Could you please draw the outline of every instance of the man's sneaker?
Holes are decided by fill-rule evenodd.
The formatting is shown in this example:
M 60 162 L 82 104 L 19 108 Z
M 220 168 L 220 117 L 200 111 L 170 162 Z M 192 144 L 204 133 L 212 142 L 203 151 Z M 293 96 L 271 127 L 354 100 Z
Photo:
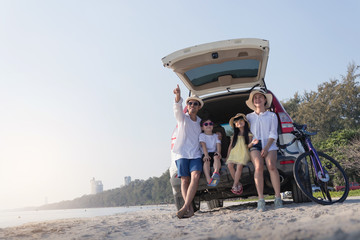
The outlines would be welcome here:
M 282 208 L 283 207 L 283 203 L 281 199 L 282 198 L 279 198 L 275 197 L 274 206 L 275 204 L 275 209 Z
M 258 199 L 257 207 L 257 211 L 262 212 L 266 210 L 265 207 L 265 200 L 264 199 L 260 199 L 259 201 Z

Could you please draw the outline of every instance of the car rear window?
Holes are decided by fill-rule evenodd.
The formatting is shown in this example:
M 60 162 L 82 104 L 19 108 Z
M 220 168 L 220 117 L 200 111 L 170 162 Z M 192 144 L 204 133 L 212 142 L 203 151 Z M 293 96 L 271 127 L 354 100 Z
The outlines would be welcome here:
M 217 81 L 219 76 L 230 75 L 234 78 L 240 78 L 257 77 L 258 73 L 260 61 L 253 59 L 245 59 L 243 60 L 238 60 L 230 61 L 218 64 L 211 64 L 192 69 L 184 73 L 187 77 L 192 83 L 195 86 L 200 86 L 208 83 Z
M 234 132 L 233 128 L 228 124 L 230 123 L 226 123 L 224 124 L 219 124 L 224 128 L 226 135 L 226 136 L 230 137 L 232 136 Z

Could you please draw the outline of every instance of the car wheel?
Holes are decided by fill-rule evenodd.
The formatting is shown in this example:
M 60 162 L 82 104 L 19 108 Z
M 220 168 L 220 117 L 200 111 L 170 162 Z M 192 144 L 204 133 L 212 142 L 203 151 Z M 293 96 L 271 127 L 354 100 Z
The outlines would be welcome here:
M 292 187 L 292 194 L 293 202 L 297 203 L 310 202 L 311 200 L 306 197 L 297 185 L 294 179 L 291 181 Z
M 222 207 L 223 207 L 223 200 L 216 199 L 212 199 L 214 200 L 207 201 L 208 210 L 209 208 L 210 210 L 215 208 Z
M 196 211 L 200 210 L 200 197 L 195 196 L 192 203 L 193 205 L 194 212 L 198 212 Z

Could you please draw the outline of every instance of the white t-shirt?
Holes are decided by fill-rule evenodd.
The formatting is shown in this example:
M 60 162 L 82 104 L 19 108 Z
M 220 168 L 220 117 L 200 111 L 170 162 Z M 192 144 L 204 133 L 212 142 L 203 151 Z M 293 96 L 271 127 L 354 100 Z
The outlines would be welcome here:
M 246 115 L 246 117 L 250 123 L 250 130 L 253 135 L 253 139 L 256 139 L 261 140 L 262 146 L 263 149 L 266 145 L 269 138 L 275 139 L 274 140 L 274 141 L 271 146 L 270 145 L 269 151 L 278 149 L 276 145 L 276 143 L 278 136 L 277 130 L 278 126 L 278 119 L 275 113 L 269 111 L 265 111 L 265 112 L 258 114 L 254 112 L 251 113 Z
M 183 99 L 181 98 L 179 102 L 174 104 L 174 114 L 177 121 L 177 128 L 176 139 L 172 150 L 175 155 L 174 160 L 182 158 L 193 159 L 203 157 L 200 149 L 199 137 L 200 132 L 201 134 L 201 129 L 200 124 L 201 120 L 198 116 L 196 121 L 191 120 L 189 113 L 184 113 L 183 110 L 182 103 Z
M 210 135 L 204 134 L 206 133 L 201 133 L 199 136 L 199 142 L 203 142 L 207 145 L 206 146 L 208 153 L 215 152 L 216 152 L 217 148 L 217 143 L 221 143 L 222 142 L 218 139 L 218 135 L 214 133 L 215 134 Z M 202 153 L 203 153 L 203 149 L 201 148 Z

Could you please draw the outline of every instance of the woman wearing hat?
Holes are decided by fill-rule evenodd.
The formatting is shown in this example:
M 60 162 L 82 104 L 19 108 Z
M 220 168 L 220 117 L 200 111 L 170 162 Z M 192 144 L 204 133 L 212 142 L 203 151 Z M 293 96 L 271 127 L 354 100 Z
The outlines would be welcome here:
M 181 178 L 181 190 L 184 201 L 184 205 L 177 213 L 177 218 L 190 217 L 194 215 L 194 210 L 191 204 L 195 195 L 197 190 L 201 172 L 203 167 L 202 154 L 200 149 L 199 136 L 201 132 L 200 123 L 201 119 L 197 115 L 198 112 L 203 105 L 203 101 L 199 98 L 195 96 L 190 97 L 186 99 L 187 112 L 183 113 L 182 100 L 179 85 L 173 91 L 175 95 L 174 113 L 177 123 L 177 136 L 172 150 L 175 156 L 175 161 L 178 171 L 178 177 Z
M 276 166 L 277 160 L 277 149 L 276 143 L 278 136 L 277 130 L 278 124 L 278 120 L 276 114 L 266 110 L 271 107 L 272 99 L 272 95 L 262 90 L 253 90 L 250 94 L 249 98 L 246 102 L 247 106 L 254 111 L 246 116 L 251 125 L 250 129 L 255 139 L 259 139 L 258 143 L 250 148 L 250 156 L 255 168 L 254 178 L 258 194 L 259 200 L 257 206 L 257 211 L 265 211 L 265 203 L 263 194 L 264 182 L 263 170 L 264 168 L 264 159 L 270 175 L 271 180 L 275 193 L 275 208 L 280 208 L 283 206 L 280 194 L 280 180 L 279 173 Z

